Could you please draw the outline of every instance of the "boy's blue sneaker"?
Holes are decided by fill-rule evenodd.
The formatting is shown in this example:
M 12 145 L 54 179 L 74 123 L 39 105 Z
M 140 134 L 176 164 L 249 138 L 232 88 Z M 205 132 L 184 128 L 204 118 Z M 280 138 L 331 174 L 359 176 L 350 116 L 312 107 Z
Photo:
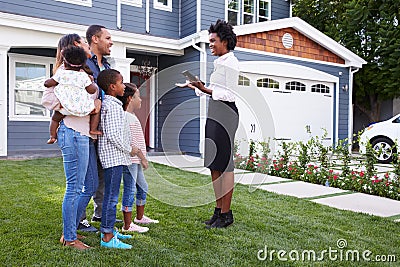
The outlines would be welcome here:
M 128 239 L 132 238 L 132 235 L 128 235 L 120 233 L 118 230 L 114 229 L 113 233 L 115 237 L 116 235 L 118 239 Z
M 119 233 L 118 230 L 114 229 L 113 232 L 114 237 L 118 237 L 117 238 L 122 240 L 123 239 L 128 239 L 132 238 L 132 235 L 127 235 Z M 103 233 L 101 233 L 101 238 L 103 238 Z
M 106 242 L 101 239 L 101 246 L 104 247 L 109 248 L 126 249 L 131 249 L 132 247 L 131 245 L 124 243 L 119 240 L 116 235 L 108 242 Z

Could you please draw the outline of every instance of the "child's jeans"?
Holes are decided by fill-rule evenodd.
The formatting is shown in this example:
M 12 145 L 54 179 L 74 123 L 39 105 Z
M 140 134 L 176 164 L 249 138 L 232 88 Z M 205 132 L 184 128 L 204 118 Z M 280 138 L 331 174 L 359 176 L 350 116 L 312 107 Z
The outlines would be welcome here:
M 115 223 L 116 219 L 116 209 L 118 202 L 119 193 L 123 169 L 124 165 L 116 166 L 104 169 L 104 181 L 105 185 L 103 205 L 102 215 L 100 229 L 101 233 L 113 233 Z
M 148 189 L 148 185 L 145 179 L 142 166 L 134 163 L 128 166 L 124 166 L 123 175 L 123 181 L 124 185 L 121 210 L 125 212 L 132 212 L 132 208 L 134 200 L 135 190 L 136 192 L 136 205 L 141 206 L 146 204 L 146 198 Z

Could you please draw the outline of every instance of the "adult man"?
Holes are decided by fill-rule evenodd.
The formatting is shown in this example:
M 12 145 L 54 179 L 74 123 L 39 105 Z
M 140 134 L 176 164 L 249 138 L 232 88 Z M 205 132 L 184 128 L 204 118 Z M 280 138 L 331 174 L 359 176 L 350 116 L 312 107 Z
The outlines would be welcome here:
M 110 55 L 111 51 L 110 49 L 113 44 L 110 33 L 104 26 L 98 25 L 90 25 L 86 32 L 86 38 L 91 50 L 92 57 L 88 59 L 86 63 L 93 73 L 94 81 L 97 82 L 98 75 L 102 70 L 111 68 L 105 57 Z M 104 183 L 103 170 L 100 164 L 98 162 L 98 175 L 99 183 L 98 188 L 93 196 L 94 204 L 94 213 L 92 218 L 92 222 L 101 221 L 102 207 L 103 200 L 104 194 Z M 80 223 L 78 227 L 78 230 L 90 232 L 94 232 L 98 230 L 89 224 L 86 218 L 86 214 L 84 214 Z M 101 99 L 103 98 L 104 92 L 100 89 L 99 98 Z

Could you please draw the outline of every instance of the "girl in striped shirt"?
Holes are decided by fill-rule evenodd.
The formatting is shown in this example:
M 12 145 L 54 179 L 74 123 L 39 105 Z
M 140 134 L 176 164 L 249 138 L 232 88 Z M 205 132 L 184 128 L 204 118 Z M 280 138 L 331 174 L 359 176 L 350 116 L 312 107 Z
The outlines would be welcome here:
M 124 167 L 123 174 L 123 178 L 124 188 L 122 200 L 122 205 L 121 209 L 123 213 L 124 221 L 124 225 L 121 231 L 124 232 L 137 232 L 142 233 L 147 232 L 150 228 L 140 226 L 134 223 L 145 224 L 158 223 L 158 220 L 154 220 L 144 215 L 144 210 L 148 188 L 148 185 L 145 179 L 143 171 L 148 168 L 148 162 L 146 158 L 146 146 L 142 126 L 134 111 L 141 108 L 141 102 L 140 93 L 135 84 L 131 83 L 125 83 L 125 91 L 123 97 L 119 97 L 123 105 L 126 115 L 126 122 L 129 126 L 130 132 L 130 146 L 139 148 L 139 152 L 136 156 L 130 157 L 132 164 Z M 135 223 L 132 222 L 132 208 L 134 200 L 135 192 L 136 190 L 136 217 L 134 220 Z

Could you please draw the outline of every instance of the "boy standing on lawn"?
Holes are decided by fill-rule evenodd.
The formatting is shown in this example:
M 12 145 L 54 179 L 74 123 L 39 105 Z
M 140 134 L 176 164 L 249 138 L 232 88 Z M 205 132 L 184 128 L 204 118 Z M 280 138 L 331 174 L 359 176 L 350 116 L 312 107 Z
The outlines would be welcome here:
M 105 186 L 102 215 L 100 229 L 101 233 L 101 246 L 109 248 L 128 249 L 132 249 L 131 245 L 121 242 L 120 239 L 132 238 L 132 236 L 120 234 L 114 227 L 116 219 L 116 208 L 118 201 L 120 187 L 123 167 L 131 164 L 129 156 L 133 156 L 138 153 L 138 149 L 130 146 L 129 137 L 129 130 L 128 126 L 125 122 L 125 114 L 122 106 L 122 102 L 115 97 L 118 96 L 123 96 L 125 87 L 122 75 L 117 70 L 111 69 L 106 69 L 99 73 L 97 80 L 97 84 L 106 92 L 102 103 L 100 127 L 104 135 L 99 136 L 98 151 L 100 161 L 104 170 L 104 176 Z

